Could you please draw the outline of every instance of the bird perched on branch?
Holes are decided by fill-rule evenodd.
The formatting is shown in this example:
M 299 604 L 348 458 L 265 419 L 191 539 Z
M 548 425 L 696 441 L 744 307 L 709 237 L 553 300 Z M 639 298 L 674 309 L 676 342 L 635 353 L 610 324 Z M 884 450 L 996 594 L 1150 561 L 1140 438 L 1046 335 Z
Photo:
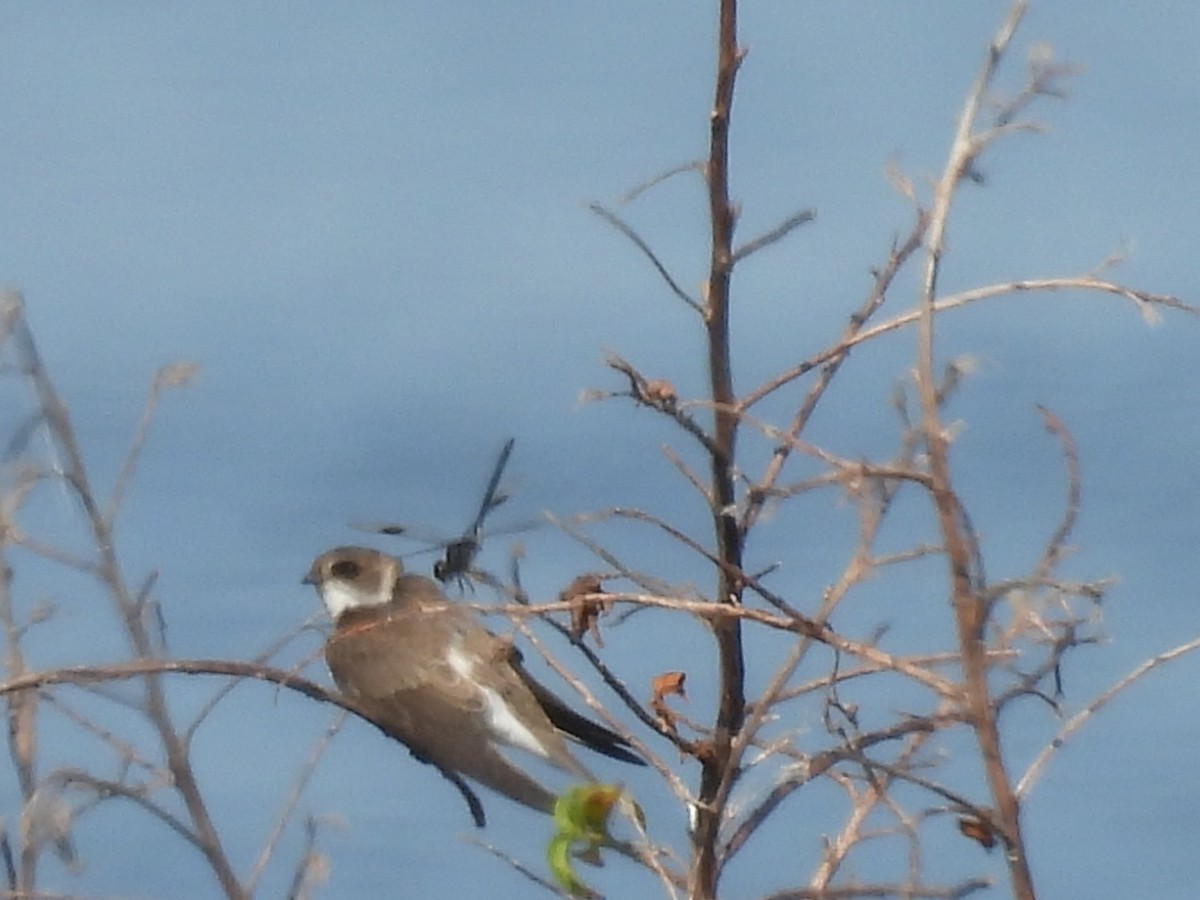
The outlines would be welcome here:
M 322 554 L 314 561 L 304 582 L 315 585 L 336 627 L 325 645 L 325 658 L 336 685 L 384 732 L 405 744 L 419 760 L 432 764 L 458 786 L 470 804 L 474 795 L 461 783 L 463 775 L 527 807 L 550 813 L 556 796 L 507 759 L 500 748 L 524 749 L 585 781 L 595 780 L 569 751 L 566 736 L 609 757 L 644 766 L 623 737 L 575 712 L 527 673 L 512 642 L 494 635 L 480 624 L 470 610 L 450 602 L 430 578 L 405 573 L 399 560 L 371 548 L 340 547 Z M 477 798 L 471 807 L 478 824 L 483 824 Z

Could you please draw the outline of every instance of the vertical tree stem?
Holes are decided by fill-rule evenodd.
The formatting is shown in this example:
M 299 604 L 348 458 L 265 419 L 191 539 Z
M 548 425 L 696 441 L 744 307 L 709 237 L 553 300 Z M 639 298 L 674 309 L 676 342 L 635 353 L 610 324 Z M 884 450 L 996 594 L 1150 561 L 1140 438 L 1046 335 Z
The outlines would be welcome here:
M 743 588 L 736 576 L 742 565 L 742 537 L 735 510 L 734 462 L 738 427 L 730 359 L 729 294 L 733 263 L 733 238 L 736 214 L 729 197 L 728 157 L 730 121 L 736 76 L 742 56 L 737 44 L 736 0 L 720 0 L 715 96 L 710 118 L 710 147 L 706 169 L 711 221 L 711 253 L 704 308 L 708 347 L 711 395 L 714 408 L 714 451 L 711 458 L 714 529 L 719 559 L 717 602 L 739 604 Z M 711 623 L 718 650 L 720 700 L 710 752 L 703 760 L 698 805 L 694 819 L 689 896 L 695 900 L 715 899 L 720 868 L 717 856 L 717 840 L 725 801 L 734 776 L 730 769 L 733 739 L 741 729 L 745 715 L 744 666 L 741 626 L 735 617 L 719 617 Z

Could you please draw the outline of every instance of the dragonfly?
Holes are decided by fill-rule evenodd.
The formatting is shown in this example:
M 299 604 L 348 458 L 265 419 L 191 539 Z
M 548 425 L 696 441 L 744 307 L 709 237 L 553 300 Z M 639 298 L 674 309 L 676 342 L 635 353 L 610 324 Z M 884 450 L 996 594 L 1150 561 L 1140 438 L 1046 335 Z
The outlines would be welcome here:
M 502 448 L 493 468 L 474 519 L 458 537 L 447 540 L 435 538 L 430 542 L 442 551 L 441 557 L 433 565 L 433 576 L 444 585 L 456 581 L 462 588 L 470 576 L 476 573 L 473 566 L 485 536 L 483 528 L 484 522 L 491 513 L 510 499 L 510 495 L 499 487 L 515 443 L 515 438 L 509 438 Z M 387 523 L 360 527 L 370 532 L 424 540 L 429 536 L 424 530 L 400 524 Z M 534 523 L 526 523 L 494 533 L 522 531 L 534 527 Z

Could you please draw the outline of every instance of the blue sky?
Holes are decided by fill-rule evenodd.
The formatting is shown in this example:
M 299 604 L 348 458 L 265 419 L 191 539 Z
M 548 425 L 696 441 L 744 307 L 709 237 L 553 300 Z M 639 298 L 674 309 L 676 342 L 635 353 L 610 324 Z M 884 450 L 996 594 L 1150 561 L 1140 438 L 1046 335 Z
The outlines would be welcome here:
M 701 512 L 657 449 L 683 438 L 622 404 L 578 405 L 581 390 L 620 387 L 601 360 L 615 350 L 695 397 L 704 388 L 699 329 L 628 243 L 585 209 L 703 151 L 711 89 L 713 12 L 701 4 L 500 5 L 220 3 L 0 4 L 0 282 L 22 289 L 42 351 L 67 400 L 100 486 L 111 485 L 155 368 L 185 358 L 202 364 L 196 383 L 164 400 L 118 535 L 132 580 L 154 567 L 178 655 L 249 657 L 317 607 L 299 579 L 316 552 L 356 538 L 347 521 L 398 517 L 452 532 L 464 525 L 502 439 L 516 435 L 510 518 L 635 504 L 695 525 Z M 1196 321 L 1175 315 L 1153 329 L 1113 298 L 1032 296 L 1002 301 L 946 319 L 943 350 L 981 361 L 952 411 L 968 425 L 954 451 L 995 578 L 1020 571 L 1054 526 L 1061 502 L 1060 461 L 1033 408 L 1045 403 L 1075 431 L 1084 461 L 1084 509 L 1069 572 L 1121 577 L 1105 605 L 1107 644 L 1083 653 L 1066 673 L 1070 701 L 1080 703 L 1145 658 L 1200 632 L 1197 608 Z M 806 356 L 836 335 L 911 213 L 883 175 L 892 162 L 919 181 L 939 172 L 962 97 L 1006 8 L 1004 2 L 848 5 L 763 1 L 743 8 L 741 38 L 750 48 L 735 107 L 733 191 L 744 207 L 739 233 L 750 237 L 799 208 L 816 207 L 819 219 L 738 271 L 735 301 L 735 364 L 742 389 Z M 1037 108 L 1048 134 L 1005 141 L 984 162 L 987 186 L 966 188 L 956 202 L 943 288 L 1088 271 L 1113 250 L 1127 253 L 1120 280 L 1194 301 L 1199 186 L 1194 159 L 1200 95 L 1194 4 L 1033 4 L 999 84 L 1014 89 L 1026 51 L 1041 40 L 1084 68 L 1067 101 Z M 1026 806 L 1035 872 L 1046 896 L 1191 896 L 1197 780 L 1190 750 L 1200 735 L 1189 694 L 1200 664 L 1188 658 L 1151 677 L 1106 711 L 1056 761 Z M 469 823 L 454 793 L 363 724 L 349 724 L 318 773 L 302 808 L 341 817 L 323 842 L 333 865 L 325 896 L 475 896 L 524 891 L 520 878 L 457 839 Z M 246 867 L 279 797 L 329 716 L 307 702 L 243 685 L 196 748 L 219 816 Z M 77 838 L 87 866 L 77 879 L 47 867 L 45 888 L 96 896 L 167 896 L 185 879 L 197 896 L 213 895 L 192 851 L 116 805 L 85 819 Z M 887 396 L 911 364 L 911 334 L 857 352 L 811 436 L 852 457 L 892 446 Z M 751 553 L 765 561 L 787 558 L 780 576 L 798 605 L 813 603 L 840 565 L 834 535 L 847 508 L 782 512 Z M 696 179 L 676 178 L 624 211 L 690 288 L 704 273 L 704 199 Z M 688 667 L 692 714 L 707 716 L 704 635 L 647 627 L 610 644 L 611 659 L 632 674 Z M 68 580 L 26 583 L 28 603 L 49 592 L 65 609 L 36 645 L 46 661 L 106 659 L 121 648 L 97 644 L 86 590 Z M 729 896 L 749 896 L 803 877 L 821 827 L 796 848 L 782 838 L 812 815 L 801 803 L 759 852 L 772 877 L 748 865 L 730 877 Z M 548 599 L 590 560 L 547 533 L 528 536 L 525 580 Z M 491 800 L 488 838 L 539 864 L 534 819 Z M 630 780 L 664 839 L 680 846 L 682 821 L 659 786 L 634 774 Z M 895 607 L 866 611 L 920 631 L 934 586 L 914 578 Z M 1054 724 L 1033 713 L 1009 734 L 1016 760 L 1028 759 Z M 30 526 L 60 537 L 71 511 L 49 494 L 30 510 Z M 664 549 L 664 577 L 706 588 L 709 574 Z M 596 881 L 617 897 L 646 885 L 616 861 Z M 1002 877 L 1002 864 L 950 838 L 942 853 Z M 203 701 L 212 684 L 176 684 L 183 708 Z M 281 892 L 287 872 L 272 872 L 263 896 Z

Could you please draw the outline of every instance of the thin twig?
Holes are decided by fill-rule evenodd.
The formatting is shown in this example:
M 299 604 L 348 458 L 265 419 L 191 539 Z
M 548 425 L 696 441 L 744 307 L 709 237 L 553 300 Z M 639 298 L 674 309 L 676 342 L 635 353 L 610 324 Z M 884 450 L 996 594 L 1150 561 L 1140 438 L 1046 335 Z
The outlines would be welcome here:
M 321 737 L 313 747 L 296 777 L 294 784 L 277 817 L 275 823 L 245 881 L 247 894 L 253 895 L 261 878 L 270 862 L 311 777 L 333 738 L 339 733 L 346 719 L 348 712 L 342 709 L 334 718 Z
M 158 400 L 164 389 L 185 384 L 195 375 L 196 368 L 195 364 L 177 364 L 160 368 L 154 377 L 130 446 L 118 476 L 103 517 L 111 525 L 117 514 L 126 491 L 131 481 L 151 424 Z
M 568 898 L 572 895 L 556 884 L 536 873 L 522 862 L 507 852 L 491 844 L 469 835 L 461 838 L 466 842 L 490 853 L 530 881 L 555 895 Z
M 314 614 L 289 630 L 270 644 L 250 661 L 254 664 L 264 665 L 300 635 L 306 632 L 313 624 L 324 618 L 324 612 Z M 241 678 L 234 678 L 218 689 L 196 714 L 184 733 L 184 740 L 187 745 L 191 744 L 201 725 L 222 700 L 241 682 Z M 300 671 L 294 667 L 292 671 Z
M 1067 541 L 1074 527 L 1081 504 L 1081 480 L 1078 448 L 1071 434 L 1059 417 L 1043 406 L 1037 405 L 1046 429 L 1060 440 L 1067 475 L 1067 497 L 1062 518 L 1055 531 L 1047 542 L 1041 558 L 1034 569 L 1031 580 L 1040 581 L 1048 579 L 1063 553 Z
M 862 900 L 866 898 L 881 898 L 900 897 L 913 900 L 959 900 L 977 892 L 991 888 L 994 883 L 989 879 L 969 879 L 954 886 L 941 888 L 933 886 L 882 884 L 852 881 L 846 885 L 817 888 L 790 889 L 765 895 L 762 900 Z
M 699 172 L 702 176 L 704 172 L 704 162 L 699 160 L 693 160 L 680 164 L 650 178 L 636 186 L 618 198 L 618 204 L 625 205 L 631 203 L 642 194 L 671 178 L 676 175 L 691 172 Z
M 150 799 L 150 789 L 144 786 L 99 778 L 83 770 L 65 770 L 58 773 L 64 784 L 91 789 L 99 799 L 118 797 L 131 801 L 165 824 L 189 843 L 200 849 L 201 838 L 187 824 Z
M 816 211 L 812 209 L 806 209 L 791 216 L 771 230 L 748 242 L 734 251 L 732 261 L 735 264 L 756 252 L 781 240 L 797 227 L 812 221 L 816 218 Z
M 28 324 L 22 321 L 14 332 L 21 361 L 45 415 L 53 449 L 62 459 L 62 482 L 68 486 L 81 508 L 95 551 L 95 576 L 107 592 L 125 632 L 132 655 L 140 661 L 154 657 L 155 647 L 143 621 L 137 603 L 124 578 L 114 545 L 113 524 L 102 511 L 91 483 L 84 457 L 66 407 L 42 361 Z M 172 786 L 184 803 L 197 838 L 197 844 L 227 899 L 242 900 L 246 896 L 221 841 L 221 837 L 213 821 L 184 744 L 174 725 L 165 695 L 156 674 L 150 672 L 142 681 L 144 701 L 143 714 L 152 727 L 163 749 L 172 778 Z
M 1143 662 L 1076 713 L 1061 726 L 1055 736 L 1038 754 L 1017 783 L 1014 793 L 1023 798 L 1028 794 L 1054 754 L 1098 711 L 1109 704 L 1116 696 L 1157 667 L 1200 648 L 1200 636 Z
M 287 900 L 303 900 L 309 896 L 308 890 L 311 884 L 324 878 L 328 869 L 323 856 L 316 849 L 316 843 L 318 820 L 310 816 L 306 822 L 304 847 L 296 866 L 287 894 Z
M 632 227 L 627 224 L 615 213 L 596 202 L 588 203 L 588 208 L 619 231 L 636 246 L 651 263 L 660 276 L 676 296 L 696 312 L 703 314 L 700 304 L 687 293 L 675 280 L 656 254 Z

